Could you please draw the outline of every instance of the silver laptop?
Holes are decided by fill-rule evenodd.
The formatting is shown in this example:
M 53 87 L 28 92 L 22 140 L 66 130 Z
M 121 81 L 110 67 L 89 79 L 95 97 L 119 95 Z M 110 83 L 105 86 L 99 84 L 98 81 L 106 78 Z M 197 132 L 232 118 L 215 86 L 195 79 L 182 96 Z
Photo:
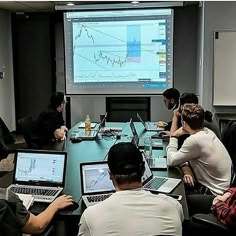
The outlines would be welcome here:
M 115 190 L 114 186 L 109 176 L 107 162 L 91 162 L 87 163 L 82 163 L 80 164 L 80 168 L 81 186 L 82 198 L 84 202 L 87 207 L 95 204 L 108 198 Z
M 27 194 L 34 196 L 34 202 L 46 202 L 50 203 L 57 197 L 64 188 L 67 156 L 66 152 L 51 151 L 39 150 L 17 150 L 15 160 L 14 175 L 13 184 L 7 188 L 16 193 Z
M 146 131 L 162 131 L 165 129 L 157 127 L 156 123 L 154 122 L 144 122 L 144 121 L 139 114 L 140 113 L 137 113 L 137 117 L 144 127 Z
M 153 176 L 153 174 L 148 164 L 148 163 L 143 154 L 143 159 L 145 163 L 145 171 L 143 177 L 142 176 L 143 189 L 157 192 L 164 193 L 168 194 L 172 192 L 177 185 L 181 182 L 181 179 L 171 178 L 167 177 Z
M 144 148 L 144 143 L 145 137 L 139 138 L 139 136 L 135 127 L 134 123 L 131 117 L 130 122 L 130 126 L 133 137 L 132 139 L 132 143 L 134 143 L 137 147 L 142 148 Z M 155 149 L 163 149 L 163 140 L 161 139 L 152 139 L 152 148 Z
M 79 128 L 83 128 L 84 130 L 85 126 L 85 122 L 81 122 L 78 127 Z M 93 122 L 91 124 L 91 129 L 94 129 L 97 125 L 97 123 Z

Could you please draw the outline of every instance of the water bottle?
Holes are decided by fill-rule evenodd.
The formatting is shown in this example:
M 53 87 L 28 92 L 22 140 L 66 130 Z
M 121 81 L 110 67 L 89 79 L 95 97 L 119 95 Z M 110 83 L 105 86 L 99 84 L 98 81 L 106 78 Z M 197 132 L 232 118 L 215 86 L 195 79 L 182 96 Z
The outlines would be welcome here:
M 144 140 L 144 153 L 146 157 L 147 158 L 151 158 L 152 156 L 152 141 L 151 137 L 146 137 Z
M 91 131 L 91 121 L 89 116 L 88 114 L 85 120 L 85 131 Z

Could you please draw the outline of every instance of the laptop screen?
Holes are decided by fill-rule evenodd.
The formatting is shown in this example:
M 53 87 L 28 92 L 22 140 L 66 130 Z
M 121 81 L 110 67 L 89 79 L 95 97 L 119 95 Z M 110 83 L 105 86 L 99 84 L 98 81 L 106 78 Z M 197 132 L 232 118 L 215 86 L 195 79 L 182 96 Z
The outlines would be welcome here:
M 137 117 L 143 125 L 145 128 L 146 126 L 146 124 L 145 123 L 139 114 L 140 113 L 137 113 Z
M 15 182 L 40 182 L 51 183 L 57 185 L 63 184 L 64 180 L 64 175 L 66 164 L 66 153 L 62 152 L 55 153 L 45 152 L 40 153 L 36 151 L 28 152 L 21 151 L 23 152 L 17 152 L 16 160 L 15 175 Z
M 106 162 L 101 162 L 103 163 L 81 163 L 81 173 L 82 189 L 82 193 L 85 194 L 89 194 L 107 192 L 114 191 L 115 189 L 109 175 L 108 170 L 108 166 Z
M 130 127 L 132 132 L 133 138 L 132 139 L 132 143 L 136 145 L 137 146 L 138 146 L 139 140 L 139 138 L 134 124 L 132 120 L 132 117 L 130 120 Z
M 153 175 L 151 170 L 148 164 L 144 154 L 142 154 L 145 167 L 145 171 L 142 177 L 142 184 L 144 185 Z

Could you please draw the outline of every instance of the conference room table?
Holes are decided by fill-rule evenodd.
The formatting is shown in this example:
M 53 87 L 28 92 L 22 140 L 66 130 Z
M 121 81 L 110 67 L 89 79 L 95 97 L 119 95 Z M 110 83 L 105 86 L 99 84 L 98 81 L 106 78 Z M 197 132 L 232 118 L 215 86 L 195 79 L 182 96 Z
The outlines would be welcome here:
M 118 129 L 122 130 L 121 132 L 113 131 L 100 132 L 97 136 L 95 140 L 84 140 L 78 143 L 71 143 L 70 138 L 71 134 L 78 132 L 82 129 L 79 128 L 80 123 L 77 124 L 69 130 L 66 141 L 56 143 L 45 149 L 61 150 L 65 150 L 68 156 L 67 159 L 66 175 L 65 182 L 64 193 L 73 196 L 74 201 L 78 202 L 79 206 L 76 210 L 72 211 L 63 210 L 58 213 L 57 217 L 65 219 L 72 225 L 73 224 L 77 226 L 81 215 L 85 207 L 81 199 L 81 190 L 80 167 L 80 163 L 85 162 L 103 161 L 106 157 L 111 146 L 119 142 L 131 142 L 132 138 L 132 133 L 130 127 L 129 122 L 124 123 L 118 122 L 106 122 L 105 129 L 109 129 L 114 130 Z M 171 194 L 179 195 L 183 196 L 180 202 L 182 204 L 185 220 L 189 220 L 188 208 L 186 200 L 185 189 L 182 181 L 173 191 Z M 154 176 L 158 176 L 178 178 L 182 178 L 181 171 L 177 168 L 169 168 L 166 170 L 152 170 Z M 140 122 L 134 122 L 137 131 L 140 138 L 151 136 L 157 133 L 155 132 L 145 131 L 145 129 Z M 168 140 L 161 140 L 162 144 L 158 150 L 153 150 L 154 156 L 166 156 L 166 145 L 168 144 Z M 34 203 L 30 210 L 32 212 L 36 214 L 42 212 L 47 206 L 48 204 Z M 12 183 L 6 183 L 5 179 L 0 179 L 0 187 L 6 187 Z

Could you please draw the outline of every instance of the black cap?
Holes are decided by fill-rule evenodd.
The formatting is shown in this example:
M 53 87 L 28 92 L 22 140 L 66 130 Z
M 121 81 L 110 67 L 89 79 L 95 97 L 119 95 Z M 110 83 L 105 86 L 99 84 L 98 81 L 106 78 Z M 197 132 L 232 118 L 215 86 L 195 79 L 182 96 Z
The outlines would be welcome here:
M 126 142 L 121 142 L 111 147 L 108 154 L 108 165 L 110 170 L 113 175 L 129 175 L 134 173 L 138 173 L 142 172 L 144 165 L 142 154 L 139 150 L 134 144 Z

